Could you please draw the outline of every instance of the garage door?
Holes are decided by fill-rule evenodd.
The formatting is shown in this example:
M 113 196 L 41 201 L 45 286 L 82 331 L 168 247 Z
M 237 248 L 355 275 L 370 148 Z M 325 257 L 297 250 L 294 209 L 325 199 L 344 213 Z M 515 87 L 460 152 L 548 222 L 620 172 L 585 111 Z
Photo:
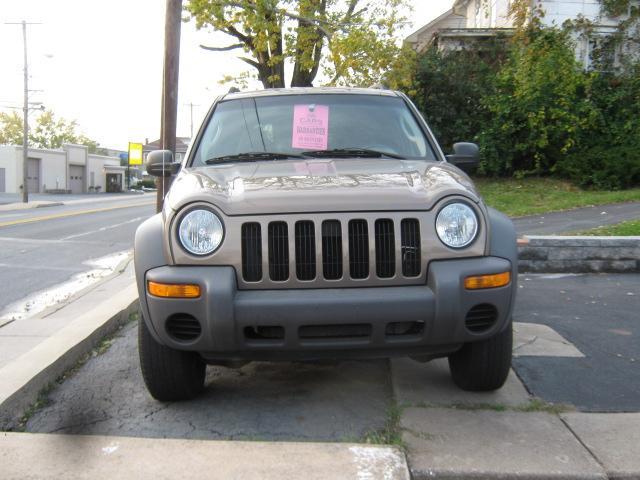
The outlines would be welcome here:
M 5 168 L 0 168 L 0 193 L 4 193 L 6 192 L 5 177 Z
M 39 177 L 40 169 L 40 159 L 29 158 L 27 164 L 27 177 L 28 193 L 39 193 L 40 189 L 40 181 Z
M 84 186 L 85 166 L 75 166 L 71 165 L 69 168 L 70 181 L 69 186 L 71 193 L 75 194 L 84 192 Z

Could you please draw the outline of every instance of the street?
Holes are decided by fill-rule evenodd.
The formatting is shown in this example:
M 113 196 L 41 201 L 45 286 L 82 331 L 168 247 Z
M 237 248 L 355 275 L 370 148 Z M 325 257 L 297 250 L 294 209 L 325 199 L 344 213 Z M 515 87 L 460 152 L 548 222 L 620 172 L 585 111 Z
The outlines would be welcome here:
M 99 202 L 73 203 L 66 205 L 15 211 L 0 211 L 0 280 L 3 286 L 0 296 L 0 323 L 12 317 L 21 306 L 35 295 L 59 285 L 84 272 L 97 271 L 98 276 L 114 269 L 120 257 L 107 257 L 132 249 L 134 233 L 138 225 L 155 212 L 155 194 L 105 198 Z M 75 288 L 81 287 L 88 282 L 81 282 Z M 92 262 L 103 258 L 102 262 Z

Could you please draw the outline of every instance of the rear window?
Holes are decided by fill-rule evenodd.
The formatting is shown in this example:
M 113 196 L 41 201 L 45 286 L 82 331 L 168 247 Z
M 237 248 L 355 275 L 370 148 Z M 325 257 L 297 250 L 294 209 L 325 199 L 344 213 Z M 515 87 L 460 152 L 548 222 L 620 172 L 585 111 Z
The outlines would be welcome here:
M 250 98 L 223 101 L 216 106 L 197 148 L 193 162 L 194 166 L 204 165 L 207 160 L 223 156 L 259 152 L 274 152 L 298 155 L 305 151 L 360 148 L 387 152 L 409 159 L 437 160 L 424 133 L 402 98 L 370 95 L 322 94 L 318 95 L 294 95 Z

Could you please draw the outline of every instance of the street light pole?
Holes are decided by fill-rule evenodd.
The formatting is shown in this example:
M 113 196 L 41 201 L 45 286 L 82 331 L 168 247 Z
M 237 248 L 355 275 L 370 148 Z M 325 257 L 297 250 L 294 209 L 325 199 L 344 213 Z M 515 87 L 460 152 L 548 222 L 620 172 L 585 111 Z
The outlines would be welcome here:
M 27 45 L 27 25 L 33 25 L 38 23 L 27 22 L 23 20 L 22 22 L 5 22 L 5 24 L 20 25 L 22 26 L 24 53 L 24 89 L 23 112 L 23 186 L 22 199 L 24 203 L 28 203 L 28 121 L 29 106 L 28 95 L 28 68 Z
M 24 55 L 24 95 L 23 118 L 23 195 L 22 195 L 24 203 L 28 203 L 28 115 L 29 111 L 28 94 L 28 70 L 27 47 L 27 40 L 26 23 L 23 19 L 22 24 L 23 37 Z

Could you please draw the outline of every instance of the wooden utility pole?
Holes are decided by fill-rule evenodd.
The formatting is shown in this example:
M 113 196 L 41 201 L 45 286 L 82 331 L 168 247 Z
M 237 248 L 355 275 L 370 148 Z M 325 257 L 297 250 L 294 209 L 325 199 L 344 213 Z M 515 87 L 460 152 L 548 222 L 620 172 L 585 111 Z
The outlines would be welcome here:
M 24 203 L 28 203 L 28 124 L 29 102 L 28 97 L 29 93 L 28 84 L 28 67 L 27 44 L 27 25 L 33 25 L 38 23 L 27 22 L 23 20 L 22 22 L 6 22 L 6 24 L 22 25 L 24 57 L 24 77 L 23 120 L 23 142 L 22 146 L 23 152 L 23 178 L 22 199 Z
M 163 72 L 163 77 L 161 111 L 161 129 L 160 142 L 161 148 L 172 151 L 175 157 L 177 118 L 179 63 L 180 43 L 182 0 L 166 0 L 165 38 Z M 156 181 L 157 187 L 157 200 L 156 204 L 157 212 L 162 210 L 164 197 L 172 182 L 172 176 L 158 177 Z

